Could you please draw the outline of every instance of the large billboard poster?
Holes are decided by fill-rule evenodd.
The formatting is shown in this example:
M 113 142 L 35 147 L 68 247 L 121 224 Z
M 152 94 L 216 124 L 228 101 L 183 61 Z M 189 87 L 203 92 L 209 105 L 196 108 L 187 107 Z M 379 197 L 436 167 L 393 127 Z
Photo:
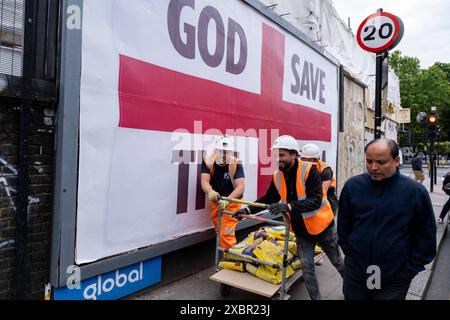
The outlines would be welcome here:
M 280 135 L 289 134 L 298 139 L 299 143 L 314 142 L 323 148 L 326 161 L 335 167 L 337 145 L 338 67 L 242 1 L 230 0 L 90 0 L 84 1 L 80 109 L 80 142 L 76 248 L 76 264 L 82 264 L 211 229 L 208 201 L 198 185 L 202 155 L 212 152 L 214 140 L 223 133 L 234 137 L 238 156 L 242 160 L 246 177 L 245 199 L 252 200 L 266 191 L 275 166 L 270 151 L 271 142 Z

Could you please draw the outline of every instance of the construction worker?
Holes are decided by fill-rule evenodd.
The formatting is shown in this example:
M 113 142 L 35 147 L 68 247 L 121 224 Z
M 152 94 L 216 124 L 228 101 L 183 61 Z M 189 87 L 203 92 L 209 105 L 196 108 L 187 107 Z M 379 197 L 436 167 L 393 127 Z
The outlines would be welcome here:
M 318 283 L 315 273 L 314 257 L 316 244 L 320 245 L 332 263 L 342 276 L 344 271 L 344 262 L 338 247 L 335 226 L 331 207 L 322 191 L 322 183 L 319 172 L 314 164 L 298 160 L 299 150 L 297 141 L 291 136 L 284 135 L 275 140 L 272 150 L 276 157 L 279 169 L 274 173 L 272 181 L 266 194 L 256 201 L 260 203 L 270 204 L 269 211 L 273 214 L 288 214 L 291 221 L 292 229 L 296 236 L 298 251 L 301 262 L 306 287 L 312 300 L 321 300 Z M 255 207 L 247 207 L 236 212 L 234 216 L 238 218 L 243 214 L 253 214 L 263 210 Z
M 327 198 L 332 208 L 334 214 L 336 214 L 337 207 L 338 201 L 336 195 L 336 181 L 333 175 L 333 171 L 330 165 L 321 160 L 321 152 L 318 146 L 314 144 L 310 143 L 304 145 L 301 150 L 301 160 L 304 161 L 314 163 L 319 172 L 321 176 L 323 192 L 327 195 Z
M 244 191 L 244 171 L 241 163 L 234 155 L 234 144 L 232 138 L 225 135 L 217 139 L 214 153 L 210 156 L 206 156 L 203 160 L 201 172 L 201 186 L 211 202 L 211 216 L 216 232 L 218 231 L 218 210 L 224 210 L 234 212 L 240 210 L 240 203 L 230 203 L 224 200 L 220 200 L 220 196 L 228 197 L 237 199 L 242 198 Z M 227 214 L 223 214 L 221 222 L 220 239 L 220 247 L 228 249 L 236 244 L 235 231 L 238 220 Z

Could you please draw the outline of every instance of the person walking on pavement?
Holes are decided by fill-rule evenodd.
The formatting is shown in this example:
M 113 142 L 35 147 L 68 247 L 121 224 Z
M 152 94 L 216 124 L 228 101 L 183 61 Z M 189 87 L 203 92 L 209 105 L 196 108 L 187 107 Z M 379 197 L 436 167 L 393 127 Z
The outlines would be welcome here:
M 237 212 L 240 208 L 240 203 L 230 203 L 224 200 L 220 200 L 220 196 L 239 199 L 243 196 L 245 185 L 245 177 L 243 167 L 239 160 L 234 155 L 234 144 L 232 138 L 225 135 L 216 140 L 215 150 L 213 156 L 206 156 L 203 160 L 201 171 L 201 186 L 211 202 L 211 218 L 217 234 L 218 230 L 218 214 L 219 210 L 224 210 L 232 212 Z M 236 244 L 235 230 L 238 220 L 230 215 L 224 214 L 221 219 L 220 244 L 222 248 L 228 249 Z
M 339 216 L 337 224 L 338 242 L 345 254 L 344 296 L 346 300 L 405 300 L 412 279 L 436 256 L 436 222 L 430 197 L 424 186 L 399 173 L 399 147 L 393 140 L 379 139 L 371 142 L 365 148 L 367 173 L 350 178 L 345 184 L 339 198 Z
M 450 210 L 450 197 L 449 197 L 444 206 L 442 210 L 438 219 L 438 223 L 443 223 L 445 218 L 445 217 Z M 442 188 L 445 193 L 450 196 L 450 172 L 448 172 L 445 176 L 444 174 L 443 184 Z M 450 224 L 450 219 L 449 222 Z
M 412 167 L 412 168 L 415 178 L 415 180 L 421 183 L 425 180 L 424 171 L 423 173 L 422 163 L 423 155 L 424 154 L 420 153 L 415 156 L 415 158 L 411 161 Z
M 255 201 L 261 203 L 270 204 L 269 210 L 273 215 L 286 214 L 290 217 L 292 229 L 296 236 L 299 256 L 302 266 L 303 274 L 307 290 L 312 300 L 321 300 L 317 278 L 315 274 L 314 255 L 315 247 L 318 243 L 340 274 L 344 275 L 344 262 L 337 243 L 333 212 L 326 196 L 322 191 L 322 183 L 319 172 L 314 164 L 298 160 L 299 150 L 297 141 L 291 136 L 284 135 L 275 140 L 272 150 L 276 156 L 279 169 L 273 175 L 273 179 L 265 195 Z M 238 218 L 242 214 L 254 214 L 264 209 L 253 207 L 246 207 L 236 212 L 234 216 Z
M 333 171 L 330 165 L 321 160 L 321 152 L 318 146 L 314 144 L 305 144 L 301 150 L 301 160 L 305 162 L 310 162 L 314 164 L 318 170 L 321 176 L 322 183 L 323 193 L 325 193 L 335 215 L 337 210 L 338 205 L 338 201 L 336 195 L 336 181 L 333 175 Z

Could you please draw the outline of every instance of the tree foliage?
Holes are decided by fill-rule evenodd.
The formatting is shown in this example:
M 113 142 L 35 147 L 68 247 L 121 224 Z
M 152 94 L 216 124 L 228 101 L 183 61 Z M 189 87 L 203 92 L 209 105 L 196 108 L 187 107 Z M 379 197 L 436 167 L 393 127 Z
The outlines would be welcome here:
M 411 108 L 411 123 L 405 125 L 406 131 L 411 130 L 414 145 L 427 142 L 425 135 L 428 126 L 416 122 L 416 117 L 419 112 L 425 112 L 429 114 L 432 107 L 436 107 L 439 115 L 439 123 L 441 130 L 442 141 L 446 141 L 450 140 L 450 63 L 445 63 L 437 62 L 432 66 L 425 69 L 421 69 L 419 59 L 415 57 L 404 56 L 397 50 L 390 55 L 390 66 L 396 73 L 400 80 L 400 91 L 402 107 Z M 408 145 L 408 135 L 400 135 L 400 145 Z

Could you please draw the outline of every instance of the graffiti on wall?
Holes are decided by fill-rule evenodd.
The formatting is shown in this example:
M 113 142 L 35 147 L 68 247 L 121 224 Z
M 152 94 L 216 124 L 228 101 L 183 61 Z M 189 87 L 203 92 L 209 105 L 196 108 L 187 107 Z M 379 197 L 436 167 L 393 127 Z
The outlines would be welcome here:
M 7 172 L 1 174 L 0 179 L 0 185 L 4 188 L 10 204 L 11 208 L 16 211 L 15 197 L 17 193 L 17 190 L 11 186 L 8 180 L 8 177 L 16 177 L 18 172 L 16 168 L 5 160 L 6 159 L 0 156 L 0 163 L 9 170 Z M 36 204 L 40 203 L 40 199 L 36 197 L 30 196 L 28 198 L 28 210 L 30 209 L 30 205 Z M 39 172 L 43 169 L 39 167 L 39 163 L 35 163 L 34 168 Z
M 364 143 L 365 121 L 364 98 L 364 89 L 349 79 L 345 77 L 345 88 L 343 124 L 343 133 L 340 134 L 339 159 L 338 186 L 338 193 L 340 191 L 347 180 L 351 177 L 360 174 L 364 172 Z

